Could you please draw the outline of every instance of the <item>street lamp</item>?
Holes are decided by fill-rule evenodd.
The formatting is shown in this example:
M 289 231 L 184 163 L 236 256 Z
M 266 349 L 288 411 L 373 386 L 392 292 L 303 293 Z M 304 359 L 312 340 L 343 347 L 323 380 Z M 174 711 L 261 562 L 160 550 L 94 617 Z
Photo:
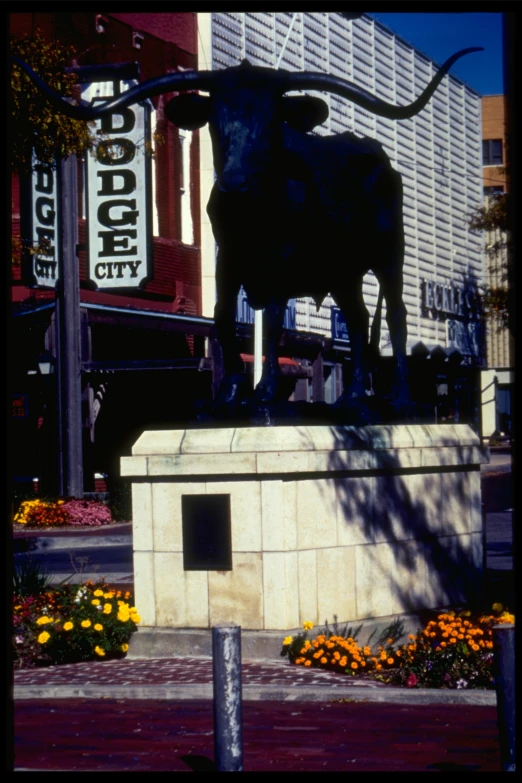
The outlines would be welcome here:
M 54 373 L 55 364 L 55 360 L 53 355 L 49 351 L 45 350 L 38 357 L 37 361 L 39 373 L 44 376 L 47 376 Z

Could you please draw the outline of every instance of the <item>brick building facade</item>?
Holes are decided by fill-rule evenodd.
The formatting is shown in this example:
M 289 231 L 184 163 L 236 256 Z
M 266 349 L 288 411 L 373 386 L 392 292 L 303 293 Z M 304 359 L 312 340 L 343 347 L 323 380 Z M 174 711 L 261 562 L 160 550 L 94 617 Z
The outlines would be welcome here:
M 483 184 L 485 205 L 488 206 L 498 193 L 509 193 L 509 154 L 507 124 L 507 108 L 505 95 L 491 95 L 482 97 Z M 486 329 L 487 346 L 488 380 L 495 383 L 495 411 L 490 423 L 488 435 L 498 432 L 511 435 L 514 397 L 514 365 L 515 361 L 514 338 L 507 328 L 500 329 L 497 323 L 488 323 Z M 487 285 L 493 288 L 500 288 L 508 286 L 505 277 L 507 262 L 507 250 L 505 246 L 494 255 L 487 253 L 487 264 L 486 277 Z M 504 241 L 506 237 L 498 230 L 486 233 L 486 250 L 495 243 Z

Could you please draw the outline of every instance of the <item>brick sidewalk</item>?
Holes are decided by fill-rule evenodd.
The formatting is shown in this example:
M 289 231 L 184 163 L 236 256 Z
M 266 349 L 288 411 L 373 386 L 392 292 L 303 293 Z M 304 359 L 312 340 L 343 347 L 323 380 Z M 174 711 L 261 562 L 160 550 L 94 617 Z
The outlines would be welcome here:
M 385 771 L 473 771 L 496 772 L 501 771 L 495 707 L 451 705 L 422 706 L 340 702 L 333 701 L 324 703 L 294 702 L 243 702 L 243 747 L 245 771 Z M 213 714 L 212 701 L 173 702 L 169 701 L 116 699 L 19 701 L 15 706 L 14 771 L 213 771 Z

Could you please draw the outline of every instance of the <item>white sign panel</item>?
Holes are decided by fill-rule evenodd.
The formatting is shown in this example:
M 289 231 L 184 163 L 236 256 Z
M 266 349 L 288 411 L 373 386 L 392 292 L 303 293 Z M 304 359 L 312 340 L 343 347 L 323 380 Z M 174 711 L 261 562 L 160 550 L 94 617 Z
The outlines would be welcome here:
M 481 326 L 480 322 L 465 322 L 447 319 L 446 323 L 447 337 L 447 344 L 449 348 L 454 348 L 460 351 L 464 355 L 469 355 L 477 357 L 481 356 Z
M 33 249 L 39 249 L 31 254 L 31 264 L 30 269 L 32 277 L 31 284 L 44 287 L 55 287 L 58 279 L 59 238 L 58 223 L 58 196 L 57 171 L 41 164 L 33 158 L 33 169 L 31 177 L 31 212 Z
M 150 141 L 149 103 L 125 108 L 96 122 L 95 132 L 97 141 L 94 153 L 87 156 L 87 179 L 86 196 L 88 227 L 88 276 L 98 289 L 126 289 L 142 287 L 151 275 L 151 257 L 150 160 L 144 146 Z M 89 84 L 82 92 L 82 98 L 96 104 L 114 96 L 114 81 Z M 123 91 L 137 82 L 123 82 L 115 85 L 117 90 Z

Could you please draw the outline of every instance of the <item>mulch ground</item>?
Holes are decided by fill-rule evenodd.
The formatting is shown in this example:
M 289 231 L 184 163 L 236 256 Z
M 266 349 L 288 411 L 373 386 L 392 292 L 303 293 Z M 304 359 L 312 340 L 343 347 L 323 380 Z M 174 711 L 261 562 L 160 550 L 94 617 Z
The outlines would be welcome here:
M 245 771 L 469 771 L 501 772 L 495 707 L 454 705 L 436 706 L 417 706 L 352 702 L 313 703 L 294 702 L 243 702 L 243 754 Z M 211 700 L 190 702 L 68 699 L 19 701 L 15 704 L 14 725 L 14 769 L 38 771 L 213 771 L 213 708 Z

